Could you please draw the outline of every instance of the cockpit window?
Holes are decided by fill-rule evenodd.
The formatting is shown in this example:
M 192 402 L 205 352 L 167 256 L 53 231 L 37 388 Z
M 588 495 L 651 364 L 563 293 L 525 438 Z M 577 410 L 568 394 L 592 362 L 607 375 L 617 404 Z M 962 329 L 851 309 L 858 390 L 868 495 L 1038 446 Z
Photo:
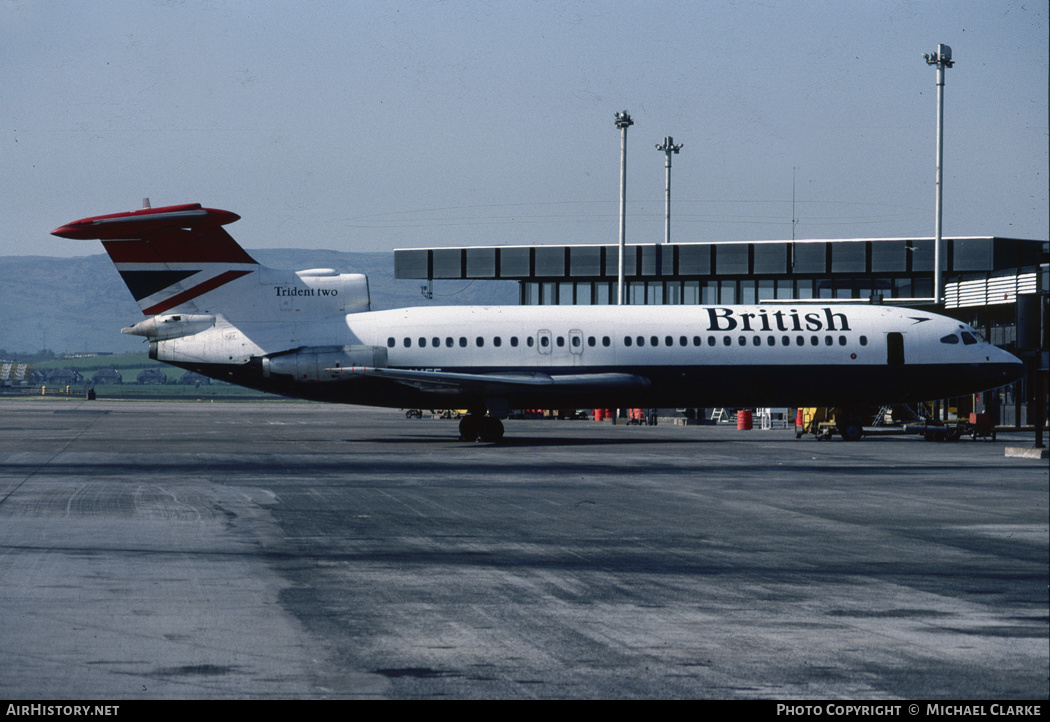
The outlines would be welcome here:
M 953 334 L 951 334 L 941 338 L 940 341 L 941 343 L 950 344 L 959 344 L 959 337 Z
M 974 335 L 966 331 L 962 331 L 961 334 L 964 344 L 969 345 L 973 345 L 978 343 L 978 342 Z
M 971 326 L 960 324 L 959 325 L 960 332 L 963 337 L 964 343 L 968 344 L 975 343 L 987 343 L 987 340 L 981 332 Z M 967 340 L 970 338 L 974 340 Z

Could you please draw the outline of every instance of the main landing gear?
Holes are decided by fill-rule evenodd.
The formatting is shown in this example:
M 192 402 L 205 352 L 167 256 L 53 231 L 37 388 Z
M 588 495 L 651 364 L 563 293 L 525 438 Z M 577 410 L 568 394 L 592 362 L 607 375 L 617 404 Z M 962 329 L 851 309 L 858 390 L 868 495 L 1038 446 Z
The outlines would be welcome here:
M 460 439 L 466 441 L 499 442 L 503 437 L 505 431 L 502 423 L 498 418 L 470 413 L 460 419 L 459 427 Z

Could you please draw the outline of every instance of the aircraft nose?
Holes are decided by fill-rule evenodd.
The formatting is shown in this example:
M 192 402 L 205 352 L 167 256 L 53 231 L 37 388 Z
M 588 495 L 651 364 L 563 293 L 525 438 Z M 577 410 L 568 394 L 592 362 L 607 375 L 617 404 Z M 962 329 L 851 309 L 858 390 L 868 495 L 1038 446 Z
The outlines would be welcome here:
M 998 384 L 1002 385 L 1016 381 L 1024 377 L 1026 372 L 1025 364 L 1018 358 L 1008 352 L 1000 350 L 1001 359 L 994 365 L 1001 379 Z

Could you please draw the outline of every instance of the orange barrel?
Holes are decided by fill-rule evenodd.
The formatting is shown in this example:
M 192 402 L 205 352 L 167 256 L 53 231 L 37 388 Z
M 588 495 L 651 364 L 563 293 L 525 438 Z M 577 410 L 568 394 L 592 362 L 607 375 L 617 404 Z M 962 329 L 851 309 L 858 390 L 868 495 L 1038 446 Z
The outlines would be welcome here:
M 737 415 L 737 426 L 738 430 L 751 430 L 753 427 L 753 415 L 752 410 L 738 410 Z
M 594 409 L 594 421 L 603 421 L 605 417 L 605 409 Z

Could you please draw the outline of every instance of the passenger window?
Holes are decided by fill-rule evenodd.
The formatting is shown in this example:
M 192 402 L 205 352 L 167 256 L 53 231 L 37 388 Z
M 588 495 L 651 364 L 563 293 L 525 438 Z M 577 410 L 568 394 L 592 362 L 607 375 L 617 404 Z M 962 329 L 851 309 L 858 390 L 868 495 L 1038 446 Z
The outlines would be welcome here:
M 628 336 L 624 336 L 624 344 L 627 348 L 628 347 L 632 346 L 632 338 Z
M 847 344 L 847 339 L 845 336 L 841 335 L 838 338 L 838 342 L 840 346 L 846 346 Z
M 732 339 L 728 335 L 724 337 L 724 345 L 728 347 L 732 345 Z
M 550 342 L 550 341 L 549 337 L 545 336 L 541 336 L 540 339 L 540 345 L 545 348 L 549 346 Z
M 800 335 L 796 337 L 796 345 L 800 347 L 804 346 L 805 342 L 805 341 L 804 337 Z
M 716 341 L 714 336 L 709 336 L 708 339 L 708 345 L 712 347 L 716 345 Z
M 815 335 L 811 336 L 811 345 L 814 346 L 818 346 L 819 344 L 819 337 Z
M 608 347 L 611 345 L 611 341 L 610 337 L 606 336 L 603 336 L 602 343 L 603 347 Z
M 665 339 L 665 346 L 669 347 L 673 345 L 673 338 L 670 336 L 666 336 Z M 684 337 L 683 339 L 683 344 L 681 345 L 685 345 L 684 342 Z
M 501 339 L 502 338 L 497 336 L 493 338 L 493 345 L 496 347 L 500 347 L 502 343 Z
M 644 337 L 640 336 L 638 337 L 637 338 L 637 344 L 639 347 L 643 347 L 645 345 L 645 341 Z
M 467 345 L 467 339 L 464 337 L 459 337 L 459 346 L 464 349 Z
M 785 335 L 781 338 L 782 346 L 786 346 L 785 347 L 790 345 L 790 337 Z
M 596 338 L 593 336 L 589 336 L 587 342 L 589 347 L 595 347 L 596 345 Z
M 658 337 L 654 336 L 650 336 L 650 344 L 655 347 L 659 345 L 659 342 Z
M 389 337 L 387 341 L 387 346 L 392 349 L 395 345 L 395 340 L 393 337 Z
M 476 343 L 477 347 L 483 347 L 484 345 L 484 338 L 479 336 L 480 337 L 476 337 Z
M 528 338 L 527 336 L 527 346 L 531 348 L 534 344 L 534 340 L 533 337 L 529 336 Z
M 560 336 L 556 338 L 556 343 L 558 347 L 564 347 L 565 343 L 564 337 Z
M 437 337 L 433 337 L 432 340 L 432 346 L 436 348 L 440 346 L 440 339 Z
M 693 346 L 699 347 L 701 344 L 701 337 L 697 336 L 693 336 Z
M 513 347 L 517 347 L 519 342 L 518 341 L 518 337 L 514 336 L 513 335 L 510 339 L 510 345 Z
M 426 347 L 426 338 L 421 336 L 418 340 L 418 345 L 422 348 Z
M 454 345 L 454 341 L 452 337 L 446 337 L 445 342 L 446 347 L 451 349 Z
M 771 336 L 770 336 L 768 337 L 767 338 L 767 345 L 771 347 L 775 346 L 776 345 L 776 341 L 775 337 Z
M 582 344 L 582 339 L 576 335 L 571 338 L 571 345 L 575 348 L 579 348 Z
M 745 337 L 741 335 L 741 336 L 738 337 L 738 342 L 740 346 L 745 346 L 747 341 L 746 337 Z
M 828 346 L 832 346 L 833 344 L 833 337 L 829 335 L 825 336 L 825 345 Z
M 403 340 L 403 344 L 405 348 L 410 348 L 412 344 L 412 342 L 410 338 L 406 337 Z
M 867 338 L 864 334 L 859 337 L 860 346 L 866 346 L 868 342 Z

